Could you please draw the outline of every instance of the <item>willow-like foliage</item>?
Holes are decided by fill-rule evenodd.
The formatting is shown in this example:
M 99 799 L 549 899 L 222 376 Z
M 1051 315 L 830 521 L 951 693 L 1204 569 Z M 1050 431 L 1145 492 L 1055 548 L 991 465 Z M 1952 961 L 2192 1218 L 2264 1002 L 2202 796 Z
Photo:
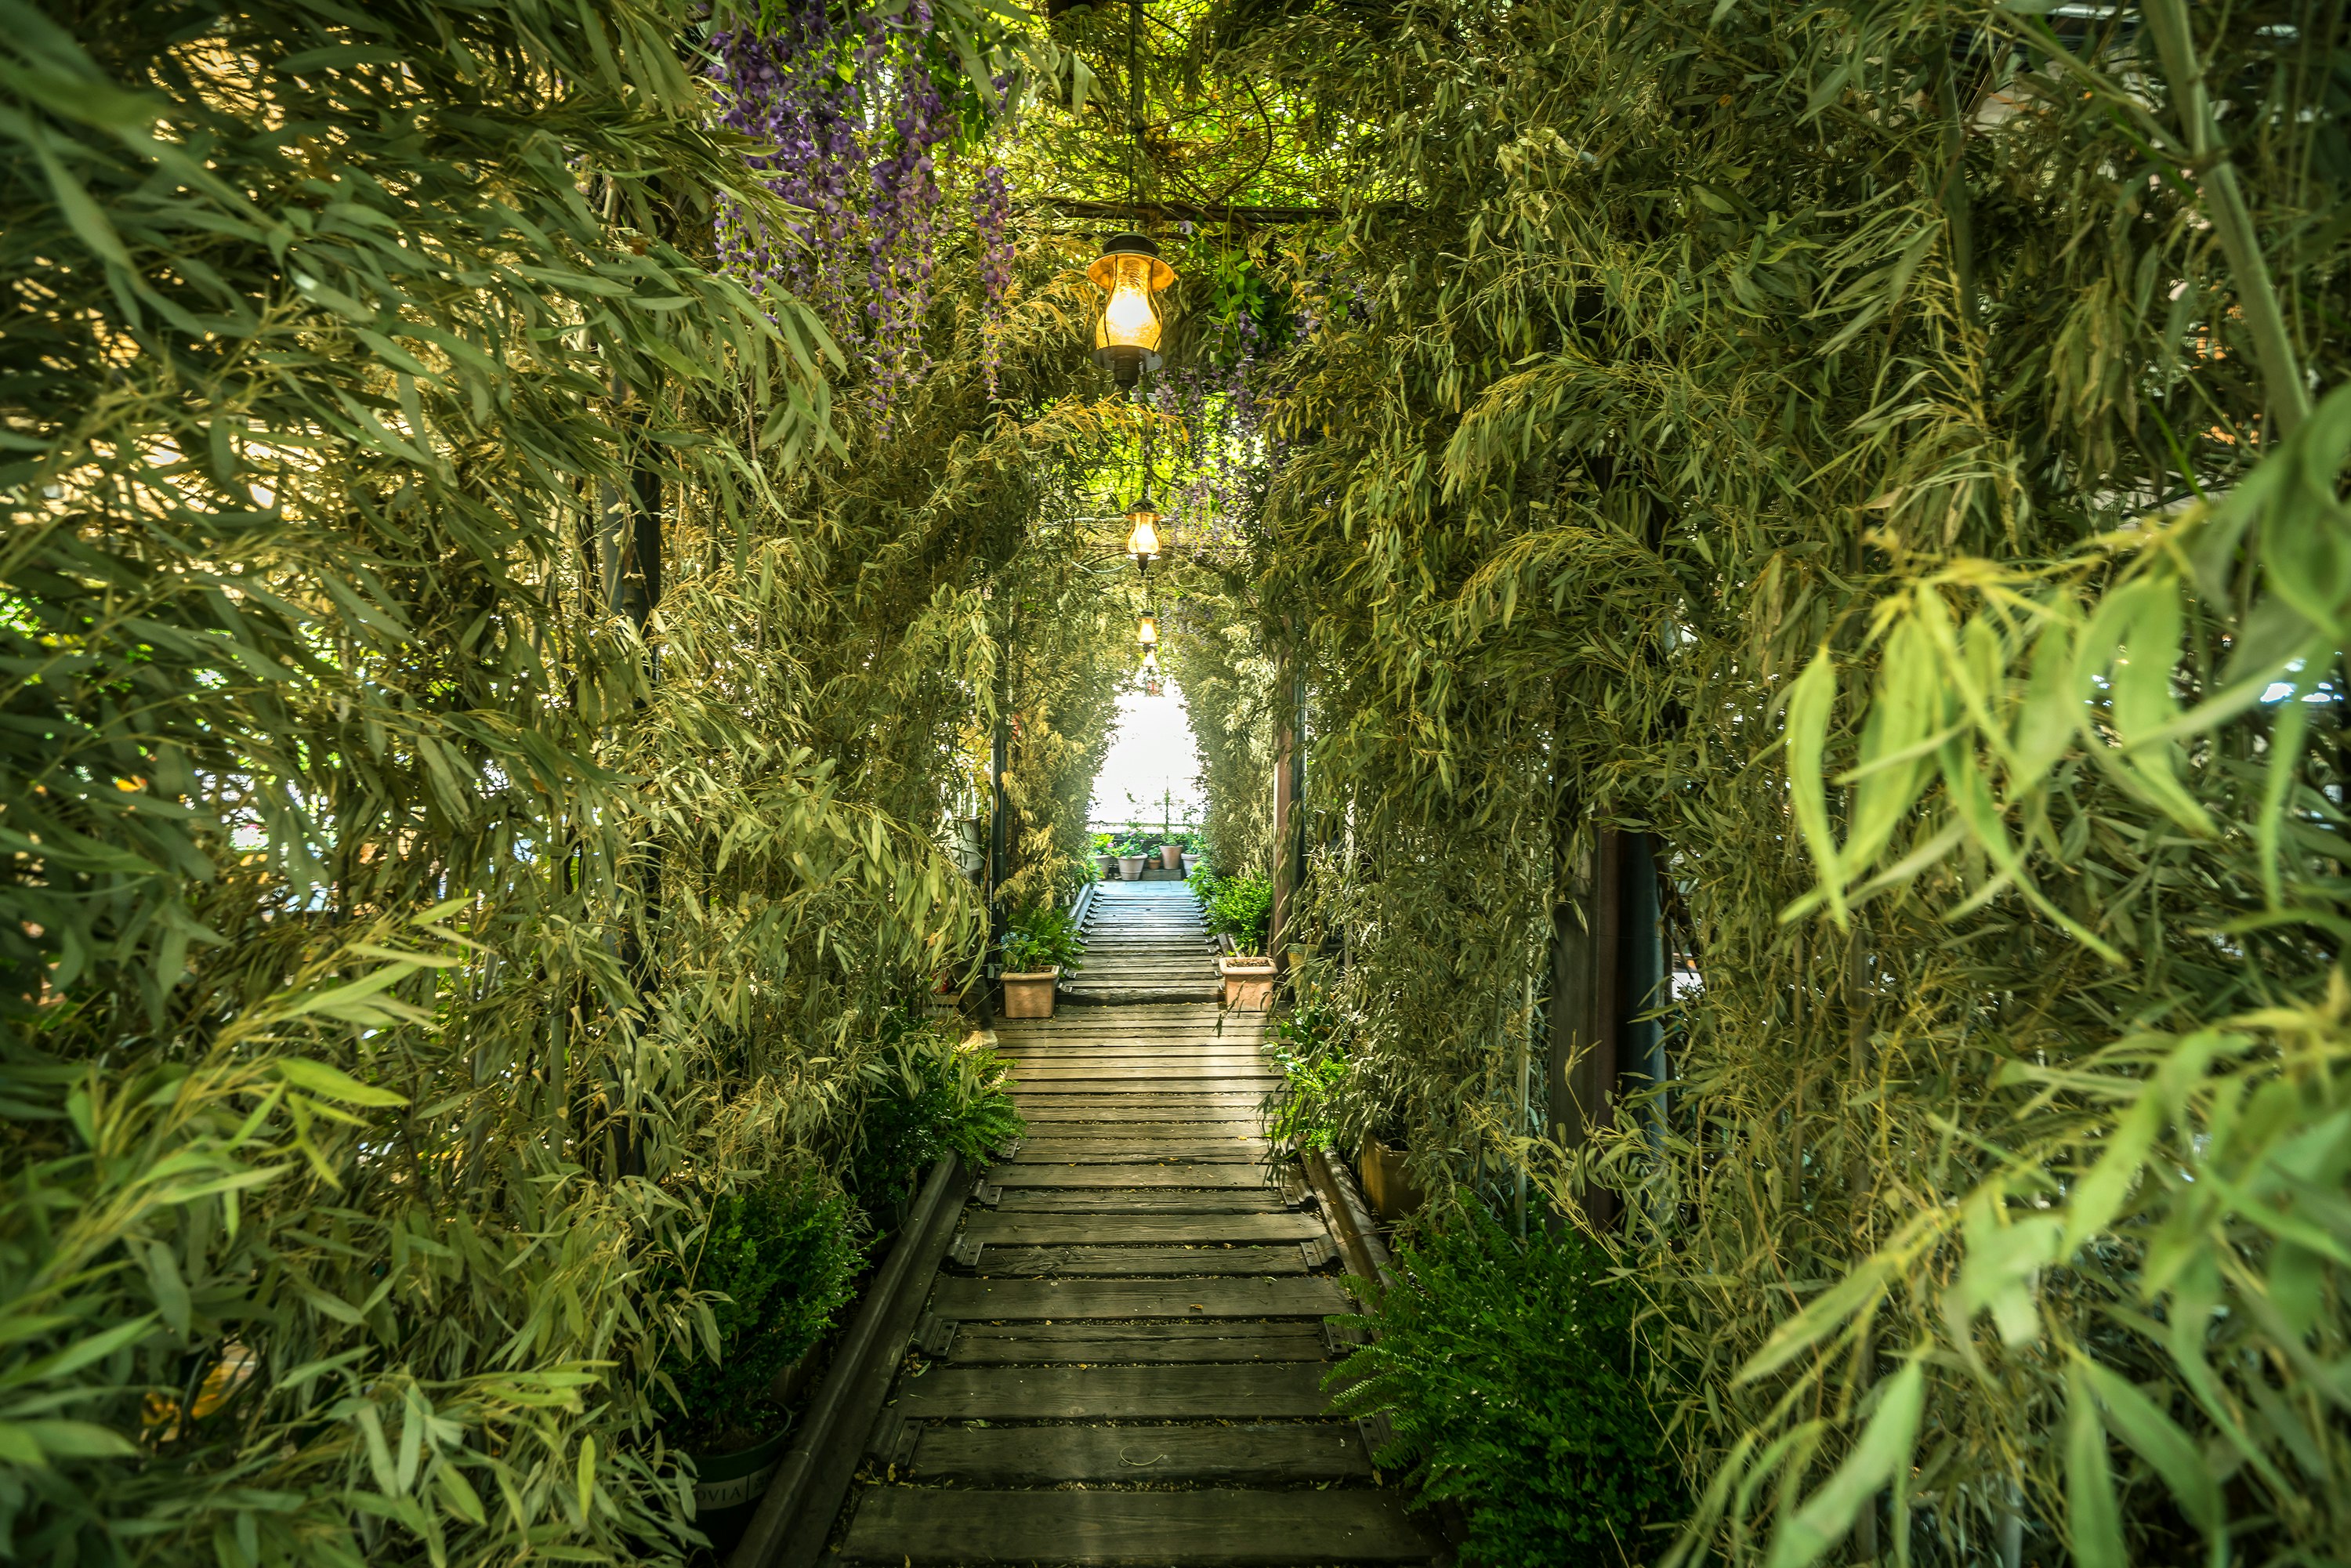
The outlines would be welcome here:
M 1237 57 L 1332 110 L 1351 179 L 1343 229 L 1298 277 L 1322 307 L 1275 423 L 1288 442 L 1259 556 L 1264 628 L 1293 623 L 1313 685 L 1314 908 L 1357 1082 L 1351 1133 L 1400 1114 L 1436 1180 L 1526 1167 L 1568 1212 L 1596 1185 L 1624 1195 L 1619 1258 L 1650 1291 L 1659 1388 L 1703 1503 L 1676 1553 L 1794 1564 L 1896 1550 L 1932 1560 L 2334 1560 L 2351 1531 L 2350 1272 L 2340 766 L 2346 412 L 2346 49 L 2338 5 L 2147 5 L 2043 19 L 2043 7 L 1927 3 L 1779 6 L 1552 3 L 1240 6 L 1226 30 Z M 1672 1009 L 1672 1092 L 1572 1150 L 1529 1136 L 1514 1081 L 1552 900 L 1602 826 L 1657 835 L 1704 983 Z
M 0 370 L 9 532 L 0 565 L 7 1040 L 1 1047 L 0 1553 L 45 1562 L 677 1562 L 691 1543 L 690 1478 L 653 1420 L 663 1353 L 707 1342 L 708 1299 L 652 1283 L 690 1260 L 712 1196 L 781 1167 L 847 1165 L 862 1104 L 887 1075 L 883 1017 L 982 956 L 978 896 L 933 841 L 999 702 L 1004 629 L 987 610 L 1020 588 L 1040 455 L 1083 437 L 1085 415 L 1055 420 L 1072 281 L 1048 259 L 1005 330 L 1032 421 L 989 412 L 979 385 L 977 256 L 945 256 L 930 331 L 939 370 L 879 430 L 841 415 L 858 380 L 797 303 L 749 293 L 710 264 L 710 204 L 720 192 L 782 231 L 691 67 L 708 20 L 682 4 L 322 5 L 0 8 L 0 249 L 10 290 Z M 1028 657 L 1086 659 L 1101 610 L 1046 622 Z M 982 49 L 1006 40 L 961 11 L 952 33 Z

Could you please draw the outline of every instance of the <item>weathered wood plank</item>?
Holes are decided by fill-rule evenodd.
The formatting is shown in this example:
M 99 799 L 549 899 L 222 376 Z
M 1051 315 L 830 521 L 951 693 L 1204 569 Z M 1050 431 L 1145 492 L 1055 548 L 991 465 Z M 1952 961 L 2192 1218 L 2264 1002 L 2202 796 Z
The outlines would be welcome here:
M 1174 1190 L 1155 1188 L 1082 1190 L 1062 1189 L 1025 1189 L 1005 1192 L 994 1210 L 1000 1214 L 1167 1215 L 1261 1214 L 1289 1211 L 1289 1204 L 1274 1190 L 1261 1186 L 1254 1188 Z
M 1274 1418 L 1316 1416 L 1327 1413 L 1327 1398 L 1321 1389 L 1323 1364 L 1285 1362 L 1249 1364 L 984 1366 L 947 1365 L 902 1380 L 896 1403 L 907 1418 L 1010 1420 L 1070 1419 Z
M 1410 1521 L 1395 1494 L 1374 1490 L 1016 1490 L 882 1486 L 870 1490 L 861 1502 L 841 1551 L 847 1561 L 893 1563 L 1152 1563 L 1190 1568 L 1255 1568 L 1297 1563 L 1427 1562 L 1436 1548 Z
M 1240 1114 L 1250 1108 L 1238 1105 L 1104 1105 L 1060 1100 L 1043 1106 L 1033 1101 L 1021 1112 L 1031 1126 L 1102 1126 L 1119 1129 L 1116 1135 L 1123 1135 L 1127 1129 L 1152 1126 L 1215 1126 L 1220 1128 L 1257 1128 L 1257 1114 Z M 1147 1133 L 1134 1133 L 1140 1138 L 1147 1138 Z
M 1108 1276 L 1296 1275 L 1307 1272 L 1304 1255 L 1296 1245 L 1134 1246 L 1075 1244 L 1034 1246 L 1007 1245 L 987 1242 L 975 1271 L 989 1277 L 1043 1276 L 1103 1277 Z
M 1100 1426 L 1024 1428 L 938 1427 L 922 1434 L 909 1469 L 917 1479 L 1014 1485 L 1077 1481 L 1266 1480 L 1305 1482 L 1368 1479 L 1373 1471 L 1353 1425 L 1293 1423 L 1270 1426 Z
M 1265 1179 L 1260 1167 L 1249 1165 L 1192 1164 L 1142 1164 L 1085 1165 L 1066 1163 L 1053 1166 L 1000 1165 L 991 1167 L 987 1180 L 1003 1187 L 1167 1187 L 1245 1188 L 1262 1185 Z
M 1320 1317 L 1350 1311 L 1349 1298 L 1336 1281 L 1308 1275 L 1300 1278 L 1205 1279 L 1188 1281 L 1040 1280 L 943 1278 L 935 1285 L 929 1307 L 942 1318 L 985 1321 L 1099 1319 Z
M 1099 1106 L 1106 1110 L 1141 1111 L 1153 1114 L 1178 1115 L 1205 1110 L 1222 1115 L 1250 1113 L 1266 1100 L 1265 1091 L 1255 1089 L 1205 1089 L 1165 1090 L 1151 1084 L 1099 1084 L 1084 1090 L 1063 1087 L 1027 1088 L 1013 1084 L 1014 1098 L 1024 1106 L 1033 1105 L 1044 1110 Z
M 1239 1137 L 1145 1140 L 1127 1137 L 1102 1138 L 1033 1137 L 1024 1140 L 1015 1164 L 1129 1164 L 1144 1160 L 1256 1164 L 1265 1158 L 1270 1145 L 1257 1137 Z
M 1096 1364 L 1186 1363 L 1324 1362 L 1329 1352 L 1321 1325 L 1313 1322 L 1214 1320 L 1198 1322 L 1156 1321 L 1144 1323 L 1054 1322 L 965 1323 L 957 1327 L 947 1357 L 956 1364 L 1087 1363 Z
M 1126 1244 L 1295 1243 L 1325 1236 L 1325 1228 L 1316 1216 L 1301 1213 L 1170 1214 L 1156 1212 L 1101 1216 L 1050 1216 L 989 1214 L 983 1210 L 967 1217 L 963 1235 L 996 1246 L 1097 1245 Z

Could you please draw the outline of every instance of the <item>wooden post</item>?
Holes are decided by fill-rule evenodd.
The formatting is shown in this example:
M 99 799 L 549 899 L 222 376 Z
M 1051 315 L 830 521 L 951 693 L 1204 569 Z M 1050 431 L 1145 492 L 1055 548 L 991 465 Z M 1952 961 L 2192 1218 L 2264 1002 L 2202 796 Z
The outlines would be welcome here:
M 1286 968 L 1285 953 L 1297 888 L 1292 844 L 1297 831 L 1297 706 L 1294 700 L 1294 659 L 1286 636 L 1277 656 L 1273 825 L 1272 898 L 1267 947 L 1280 975 Z

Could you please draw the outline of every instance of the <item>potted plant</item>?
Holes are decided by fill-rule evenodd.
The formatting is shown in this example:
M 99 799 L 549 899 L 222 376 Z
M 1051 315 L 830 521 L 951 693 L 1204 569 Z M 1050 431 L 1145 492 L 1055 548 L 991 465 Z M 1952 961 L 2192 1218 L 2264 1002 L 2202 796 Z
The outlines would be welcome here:
M 1163 842 L 1160 849 L 1162 869 L 1173 871 L 1181 870 L 1183 848 L 1180 839 L 1172 838 Z
M 1187 879 L 1191 877 L 1203 857 L 1201 851 L 1201 836 L 1196 830 L 1187 830 L 1181 837 L 1181 871 Z
M 1117 845 L 1120 873 L 1123 880 L 1140 880 L 1155 842 L 1140 829 L 1131 827 L 1120 839 Z
M 1093 857 L 1099 876 L 1104 879 L 1111 877 L 1117 869 L 1117 857 L 1113 852 L 1113 836 L 1105 832 L 1094 834 L 1092 838 Z
M 667 1289 L 694 1297 L 684 1337 L 662 1357 L 654 1404 L 665 1417 L 665 1429 L 694 1464 L 696 1525 L 722 1554 L 734 1544 L 756 1511 L 790 1440 L 792 1413 L 787 1406 L 807 1383 L 807 1357 L 838 1309 L 851 1300 L 862 1253 L 852 1230 L 851 1200 L 814 1172 L 780 1177 L 713 1199 L 707 1223 L 681 1260 L 667 1270 Z
M 1223 1004 L 1228 1010 L 1269 1011 L 1276 971 L 1273 960 L 1266 952 L 1271 905 L 1271 883 L 1261 874 L 1249 873 L 1221 878 L 1204 878 L 1200 885 L 1209 931 L 1230 939 L 1234 954 L 1219 959 L 1219 970 L 1223 979 Z
M 1004 1014 L 1008 1019 L 1045 1019 L 1052 1016 L 1058 977 L 1062 967 L 1073 964 L 1085 949 L 1083 939 L 1065 911 L 1047 905 L 1029 911 L 1017 918 L 1002 942 Z
M 1406 1172 L 1405 1149 L 1376 1136 L 1366 1138 L 1357 1158 L 1357 1171 L 1365 1195 L 1382 1219 L 1395 1222 L 1418 1210 L 1426 1199 L 1424 1189 Z

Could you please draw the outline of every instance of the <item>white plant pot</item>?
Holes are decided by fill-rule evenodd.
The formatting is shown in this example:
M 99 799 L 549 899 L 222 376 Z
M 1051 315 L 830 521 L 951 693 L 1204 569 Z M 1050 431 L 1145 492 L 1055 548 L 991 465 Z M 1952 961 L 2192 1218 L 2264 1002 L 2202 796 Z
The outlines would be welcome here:
M 1121 878 L 1130 881 L 1141 880 L 1145 865 L 1146 856 L 1123 856 L 1118 858 Z

